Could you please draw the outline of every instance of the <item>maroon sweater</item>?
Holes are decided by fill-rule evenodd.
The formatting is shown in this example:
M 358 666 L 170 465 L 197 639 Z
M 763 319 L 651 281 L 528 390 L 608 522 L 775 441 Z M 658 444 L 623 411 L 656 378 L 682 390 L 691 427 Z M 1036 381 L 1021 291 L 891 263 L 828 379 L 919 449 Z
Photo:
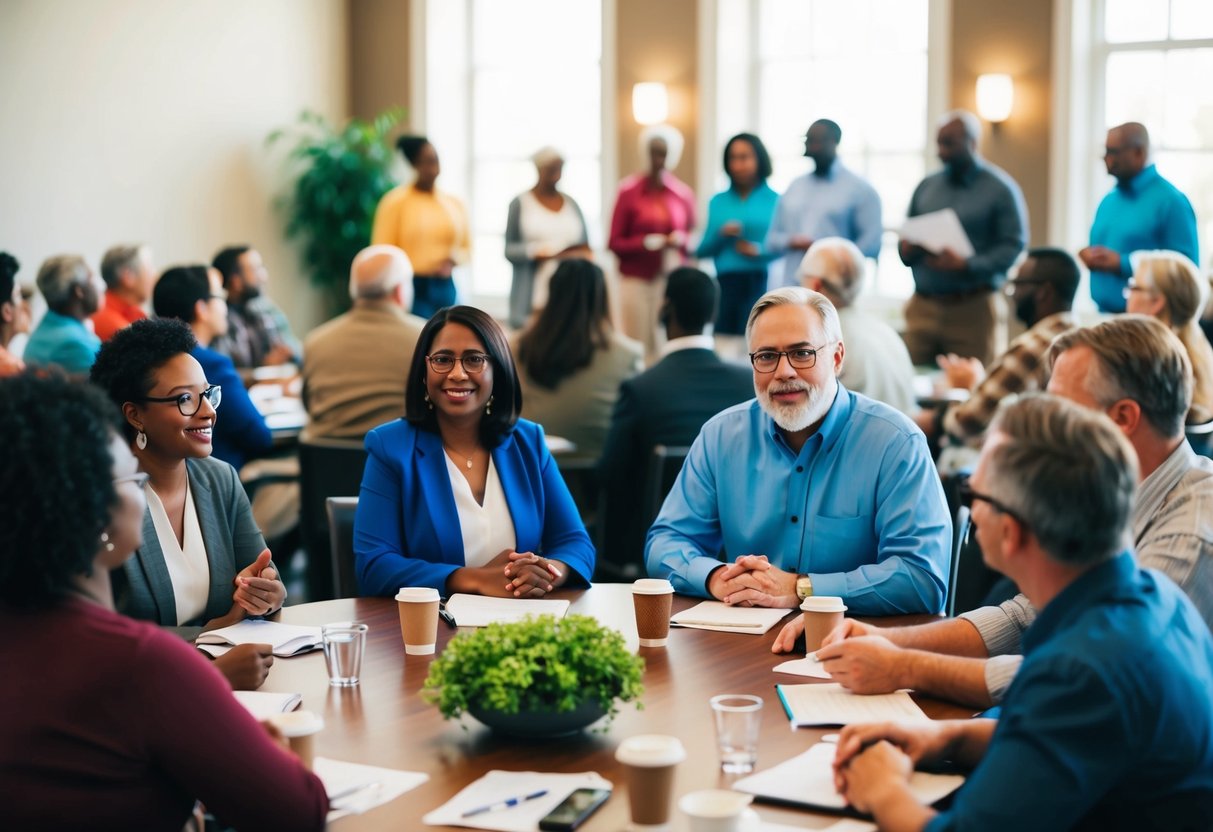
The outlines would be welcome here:
M 180 830 L 198 798 L 218 817 L 239 829 L 322 830 L 329 803 L 322 782 L 272 741 L 262 726 L 233 698 L 228 683 L 196 650 L 171 634 L 73 597 L 42 611 L 24 612 L 0 606 L 0 713 L 0 827 L 11 829 L 108 829 Z

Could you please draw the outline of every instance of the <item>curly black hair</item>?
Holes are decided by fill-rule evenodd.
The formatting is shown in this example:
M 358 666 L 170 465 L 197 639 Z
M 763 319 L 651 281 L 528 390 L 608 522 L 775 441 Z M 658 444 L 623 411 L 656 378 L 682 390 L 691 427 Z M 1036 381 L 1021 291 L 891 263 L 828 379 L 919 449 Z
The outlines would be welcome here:
M 15 283 L 15 277 L 19 269 L 19 262 L 9 252 L 0 252 L 0 304 L 7 303 L 11 300 Z
M 108 526 L 112 509 L 118 499 L 113 482 L 113 461 L 108 445 L 119 433 L 121 421 L 113 404 L 98 390 L 86 384 L 74 383 L 57 374 L 26 373 L 0 381 L 0 434 L 6 447 L 4 464 L 0 468 L 0 603 L 22 608 L 41 608 L 67 594 L 72 576 L 90 573 L 103 530 Z
M 90 372 L 90 381 L 104 390 L 119 409 L 127 402 L 137 402 L 146 397 L 155 383 L 154 372 L 177 355 L 191 352 L 197 345 L 197 340 L 187 325 L 176 319 L 143 319 L 120 330 L 100 350 Z M 135 437 L 136 430 L 124 420 L 123 429 L 128 442 Z

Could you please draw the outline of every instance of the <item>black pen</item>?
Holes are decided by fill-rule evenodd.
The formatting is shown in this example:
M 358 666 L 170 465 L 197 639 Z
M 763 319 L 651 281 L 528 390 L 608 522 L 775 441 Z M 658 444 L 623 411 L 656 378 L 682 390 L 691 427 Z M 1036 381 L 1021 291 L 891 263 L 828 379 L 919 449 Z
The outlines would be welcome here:
M 440 602 L 439 607 L 439 615 L 446 624 L 452 629 L 456 629 L 457 625 L 453 615 L 446 610 L 444 602 Z

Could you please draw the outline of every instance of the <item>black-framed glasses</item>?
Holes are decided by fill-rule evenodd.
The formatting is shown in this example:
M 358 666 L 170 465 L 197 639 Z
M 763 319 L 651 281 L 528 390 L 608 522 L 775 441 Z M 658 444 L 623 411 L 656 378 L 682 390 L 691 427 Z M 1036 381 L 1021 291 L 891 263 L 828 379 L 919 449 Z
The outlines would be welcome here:
M 149 480 L 149 474 L 144 472 L 136 472 L 138 473 L 115 478 L 111 481 L 116 486 L 129 482 L 133 483 L 141 490 L 145 489 Z
M 786 356 L 790 366 L 795 369 L 810 369 L 815 366 L 818 352 L 826 346 L 829 342 L 816 348 L 801 348 L 785 351 L 761 350 L 750 354 L 751 363 L 756 371 L 763 373 L 772 373 L 776 371 L 782 358 Z
M 454 369 L 456 362 L 460 363 L 467 374 L 478 374 L 483 372 L 488 365 L 491 356 L 484 353 L 470 352 L 459 357 L 452 354 L 442 353 L 426 356 L 426 360 L 433 371 L 440 374 L 449 374 Z
M 217 410 L 222 398 L 221 385 L 210 385 L 199 395 L 192 392 L 185 392 L 175 396 L 161 397 L 144 397 L 143 401 L 155 403 L 175 403 L 180 413 L 186 417 L 191 417 L 197 414 L 201 407 L 203 399 L 207 400 L 213 409 Z
M 959 487 L 958 494 L 961 505 L 971 510 L 974 502 L 979 501 L 986 502 L 998 511 L 1011 517 L 1024 526 L 1028 525 L 1020 514 L 992 496 L 974 490 L 968 482 L 964 482 Z

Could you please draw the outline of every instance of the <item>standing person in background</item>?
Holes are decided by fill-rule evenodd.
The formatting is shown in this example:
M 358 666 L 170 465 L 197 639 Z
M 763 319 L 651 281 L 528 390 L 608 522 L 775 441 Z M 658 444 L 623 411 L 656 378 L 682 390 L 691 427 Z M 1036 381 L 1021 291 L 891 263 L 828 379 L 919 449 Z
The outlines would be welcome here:
M 509 324 L 516 329 L 524 327 L 533 309 L 541 308 L 547 303 L 548 283 L 560 260 L 572 257 L 590 258 L 592 254 L 588 244 L 588 232 L 582 211 L 573 199 L 556 188 L 563 174 L 564 157 L 553 147 L 544 147 L 531 156 L 539 178 L 534 187 L 516 197 L 509 205 L 505 238 L 505 255 L 514 266 L 510 297 Z
M 291 329 L 284 312 L 263 292 L 269 277 L 259 251 L 246 245 L 226 247 L 215 256 L 212 266 L 221 274 L 229 314 L 227 335 L 215 342 L 214 349 L 229 356 L 237 367 L 244 368 L 300 362 L 301 346 Z
M 771 255 L 763 248 L 779 196 L 766 183 L 773 170 L 768 152 L 759 137 L 743 132 L 731 138 L 724 148 L 724 169 L 730 181 L 729 189 L 713 196 L 709 204 L 707 224 L 696 253 L 697 258 L 713 258 L 720 289 L 720 302 L 715 324 L 715 335 L 743 336 L 748 315 L 755 302 L 766 291 L 768 263 Z
M 414 268 L 414 291 L 413 314 L 429 319 L 438 309 L 455 304 L 456 288 L 452 277 L 453 267 L 467 263 L 470 256 L 470 230 L 465 208 L 460 200 L 436 188 L 436 182 L 441 170 L 438 154 L 429 140 L 421 136 L 401 136 L 396 144 L 415 173 L 415 181 L 395 187 L 381 198 L 375 213 L 371 243 L 396 245 L 406 253 Z
M 135 321 L 147 317 L 143 307 L 150 299 L 156 277 L 150 250 L 146 245 L 117 245 L 106 251 L 101 262 L 101 275 L 107 287 L 103 305 L 91 318 L 95 334 L 104 342 L 109 340 L 117 331 Z
M 1090 245 L 1078 252 L 1078 256 L 1091 272 L 1090 286 L 1092 297 L 1102 312 L 1123 312 L 1126 308 L 1124 290 L 1133 271 L 1132 254 L 1140 250 L 1169 250 L 1178 252 L 1199 264 L 1197 227 L 1193 209 L 1188 198 L 1160 174 L 1150 159 L 1149 133 L 1143 124 L 1131 122 L 1110 129 L 1107 134 L 1104 159 L 1108 174 L 1116 178 L 1116 187 L 1103 198 L 1096 212 L 1090 233 Z
M 29 365 L 58 366 L 71 375 L 86 375 L 93 363 L 101 343 L 99 338 L 85 326 L 85 320 L 99 309 L 101 285 L 82 257 L 74 255 L 62 255 L 49 258 L 42 265 L 36 279 L 37 285 L 47 304 L 48 310 L 31 335 L 25 350 L 24 359 Z
M 683 147 L 683 136 L 669 124 L 645 127 L 640 136 L 640 153 L 648 169 L 624 179 L 619 188 L 609 236 L 609 248 L 619 257 L 622 327 L 625 334 L 644 343 L 647 357 L 654 358 L 659 348 L 657 312 L 664 295 L 665 275 L 686 261 L 688 233 L 695 226 L 695 198 L 692 190 L 668 170 L 677 166 Z
M 21 372 L 25 366 L 22 359 L 9 350 L 9 345 L 17 334 L 30 332 L 31 320 L 29 307 L 21 292 L 21 288 L 15 279 L 19 268 L 19 263 L 14 257 L 6 252 L 0 252 L 0 377 L 10 376 Z

